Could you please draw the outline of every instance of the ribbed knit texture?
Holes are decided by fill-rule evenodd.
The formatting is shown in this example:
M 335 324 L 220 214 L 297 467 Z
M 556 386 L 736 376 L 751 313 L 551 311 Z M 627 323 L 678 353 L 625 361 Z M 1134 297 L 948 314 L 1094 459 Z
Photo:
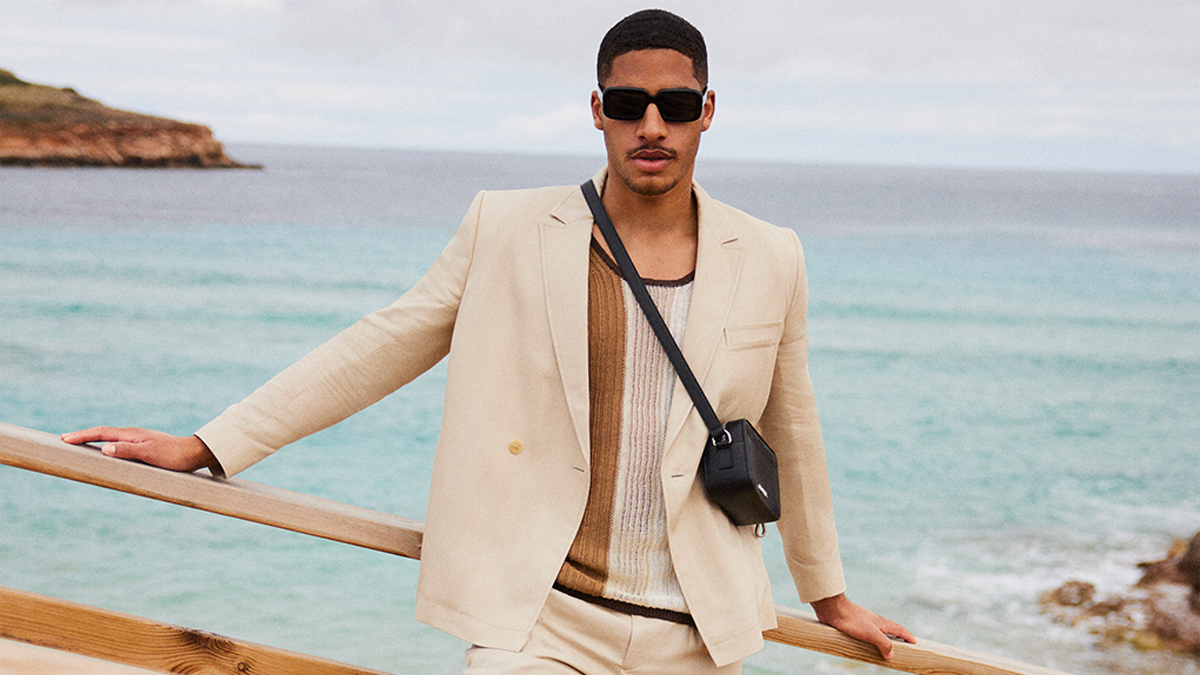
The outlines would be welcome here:
M 666 516 L 661 477 L 661 464 L 667 420 L 676 374 L 630 289 L 622 280 L 614 262 L 593 242 L 589 265 L 589 369 L 591 440 L 591 489 L 583 521 L 557 581 L 579 592 L 644 606 L 686 612 L 687 607 L 674 572 L 666 534 Z M 645 280 L 649 292 L 677 342 L 682 339 L 692 288 L 692 274 L 673 282 Z

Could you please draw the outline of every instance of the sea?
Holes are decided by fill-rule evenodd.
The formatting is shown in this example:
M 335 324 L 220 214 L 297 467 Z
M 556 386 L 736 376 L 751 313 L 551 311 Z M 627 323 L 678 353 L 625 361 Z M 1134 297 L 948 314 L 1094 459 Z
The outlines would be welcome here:
M 1197 675 L 1200 659 L 1105 643 L 1040 611 L 1038 596 L 1072 579 L 1094 583 L 1102 595 L 1122 592 L 1139 578 L 1138 562 L 1163 558 L 1172 541 L 1200 531 L 1200 176 L 739 163 L 702 156 L 696 178 L 712 196 L 798 233 L 806 253 L 812 374 L 825 437 L 842 553 L 851 599 L 908 626 L 921 639 L 1082 675 Z M 604 158 L 234 145 L 229 154 L 263 170 L 0 169 L 0 421 L 55 433 L 103 424 L 190 433 L 311 349 L 411 287 L 447 242 L 477 190 L 577 184 L 595 174 Z M 465 644 L 419 623 L 413 617 L 418 562 L 0 466 L 0 584 L 394 673 L 432 675 L 461 672 Z M 445 381 L 444 362 L 372 408 L 241 473 L 247 479 L 412 518 L 423 518 Z M 752 674 L 889 672 L 770 643 L 744 666 Z M 763 540 L 777 604 L 808 610 L 799 604 L 773 531 Z

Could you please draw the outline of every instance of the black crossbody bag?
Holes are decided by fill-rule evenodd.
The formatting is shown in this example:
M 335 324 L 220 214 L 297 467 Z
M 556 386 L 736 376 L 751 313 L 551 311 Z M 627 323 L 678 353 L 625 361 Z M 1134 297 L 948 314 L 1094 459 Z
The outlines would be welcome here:
M 761 524 L 778 520 L 781 513 L 776 455 L 747 420 L 742 419 L 722 424 L 711 406 L 643 283 L 610 220 L 593 183 L 589 180 L 581 185 L 586 201 L 621 271 L 709 432 L 701 462 L 706 491 L 710 499 L 720 507 L 736 525 Z

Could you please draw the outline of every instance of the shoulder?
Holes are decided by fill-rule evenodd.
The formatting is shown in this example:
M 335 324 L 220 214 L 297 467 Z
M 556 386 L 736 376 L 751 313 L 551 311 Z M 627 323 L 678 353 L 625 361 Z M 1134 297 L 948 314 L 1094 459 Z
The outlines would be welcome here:
M 712 198 L 698 186 L 694 186 L 701 217 L 701 223 L 717 230 L 717 235 L 728 241 L 736 240 L 753 255 L 776 259 L 788 265 L 802 264 L 802 254 L 798 236 L 793 230 L 776 225 L 749 214 L 739 209 Z
M 530 189 L 482 191 L 477 194 L 463 219 L 459 232 L 471 242 L 472 255 L 485 252 L 489 255 L 523 260 L 544 245 L 544 238 L 560 231 L 575 232 L 582 228 L 568 228 L 590 215 L 579 187 L 556 186 Z
M 526 189 L 482 191 L 476 195 L 472 208 L 491 215 L 500 214 L 513 214 L 536 215 L 552 212 L 561 204 L 580 191 L 577 186 L 554 186 Z

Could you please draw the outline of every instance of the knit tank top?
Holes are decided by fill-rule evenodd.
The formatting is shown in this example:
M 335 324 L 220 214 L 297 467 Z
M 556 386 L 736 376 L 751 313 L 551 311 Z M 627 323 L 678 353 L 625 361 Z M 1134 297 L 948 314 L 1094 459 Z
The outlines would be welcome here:
M 558 578 L 559 584 L 577 592 L 651 608 L 688 612 L 674 569 L 667 541 L 667 526 L 661 472 L 667 417 L 677 375 L 615 263 L 593 239 L 589 262 L 588 308 L 591 469 L 589 496 L 583 520 Z M 643 280 L 676 341 L 682 338 L 693 285 L 693 273 L 677 281 Z

